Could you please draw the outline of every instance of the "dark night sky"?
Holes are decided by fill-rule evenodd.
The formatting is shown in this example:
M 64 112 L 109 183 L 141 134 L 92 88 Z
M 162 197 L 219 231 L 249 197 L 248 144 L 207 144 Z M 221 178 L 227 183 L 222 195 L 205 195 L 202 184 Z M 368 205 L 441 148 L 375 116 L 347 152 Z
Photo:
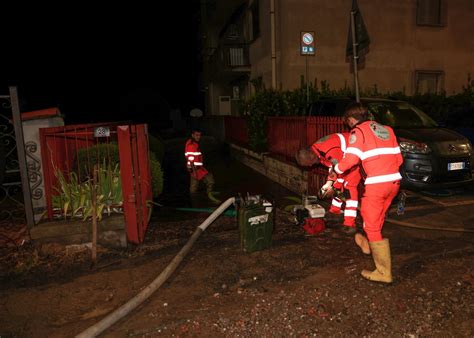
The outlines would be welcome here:
M 77 121 L 123 119 L 129 116 L 119 116 L 121 100 L 131 92 L 146 88 L 145 92 L 159 93 L 173 108 L 180 108 L 185 112 L 201 104 L 197 78 L 200 66 L 198 59 L 197 24 L 199 1 L 190 0 L 181 2 L 166 2 L 166 9 L 161 7 L 165 2 L 156 2 L 144 4 L 126 2 L 127 6 L 117 7 L 117 1 L 99 9 L 98 4 L 68 3 L 69 7 L 33 8 L 29 5 L 22 9 L 16 7 L 3 12 L 0 22 L 3 37 L 0 64 L 1 69 L 0 92 L 5 93 L 10 85 L 17 85 L 20 97 L 24 101 L 26 109 L 39 109 L 58 105 L 69 120 Z M 154 119 L 158 116 L 145 116 L 144 119 Z

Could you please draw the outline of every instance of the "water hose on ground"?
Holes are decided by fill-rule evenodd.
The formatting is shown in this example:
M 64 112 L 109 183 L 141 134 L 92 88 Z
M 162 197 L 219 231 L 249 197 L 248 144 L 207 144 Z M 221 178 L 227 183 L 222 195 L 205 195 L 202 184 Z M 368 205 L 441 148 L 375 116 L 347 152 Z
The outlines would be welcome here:
M 174 210 L 190 212 L 210 213 L 211 213 L 215 210 L 211 208 L 190 208 L 180 207 L 178 208 L 174 208 Z M 226 210 L 222 215 L 231 217 L 235 217 L 236 215 L 236 211 L 234 210 Z
M 442 227 L 435 227 L 427 225 L 421 225 L 397 220 L 390 218 L 386 217 L 385 220 L 387 222 L 401 226 L 411 228 L 425 230 L 444 231 L 453 232 L 470 233 L 474 233 L 474 229 L 462 229 L 458 228 Z M 360 206 L 358 209 L 359 213 L 360 211 Z M 320 204 L 324 204 L 326 203 L 322 203 Z M 327 208 L 327 203 L 326 206 Z
M 427 230 L 444 231 L 456 232 L 469 233 L 474 233 L 474 229 L 464 229 L 456 228 L 438 227 L 434 227 L 426 225 L 419 225 L 401 221 L 395 220 L 390 218 L 386 218 L 385 221 L 391 223 L 402 226 L 412 228 Z
M 107 329 L 122 318 L 128 314 L 147 299 L 168 279 L 190 250 L 191 248 L 203 231 L 219 216 L 231 205 L 235 202 L 235 197 L 233 197 L 228 199 L 222 204 L 200 225 L 196 229 L 191 237 L 166 268 L 147 286 L 138 294 L 123 305 L 94 325 L 90 327 L 76 336 L 78 338 L 95 337 Z

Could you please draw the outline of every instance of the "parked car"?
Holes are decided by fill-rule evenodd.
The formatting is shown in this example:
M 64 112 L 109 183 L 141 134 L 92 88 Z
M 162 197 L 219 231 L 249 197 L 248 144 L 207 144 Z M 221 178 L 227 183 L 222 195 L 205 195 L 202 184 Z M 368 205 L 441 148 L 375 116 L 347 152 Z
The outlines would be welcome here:
M 425 113 L 407 102 L 395 100 L 368 98 L 362 98 L 361 102 L 367 105 L 372 118 L 380 123 L 391 126 L 394 130 L 399 142 L 404 159 L 401 169 L 402 179 L 402 187 L 414 189 L 449 188 L 458 187 L 473 183 L 473 171 L 474 155 L 472 145 L 468 139 L 453 130 L 441 127 Z M 330 98 L 319 100 L 310 106 L 309 115 L 316 116 L 342 116 L 346 107 L 352 100 L 348 98 Z

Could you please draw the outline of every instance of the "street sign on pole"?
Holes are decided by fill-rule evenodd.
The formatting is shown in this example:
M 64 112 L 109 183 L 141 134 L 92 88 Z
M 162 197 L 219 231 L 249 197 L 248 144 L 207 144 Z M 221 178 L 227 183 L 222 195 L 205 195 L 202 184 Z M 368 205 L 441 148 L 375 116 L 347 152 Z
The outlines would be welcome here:
M 315 55 L 315 32 L 303 31 L 301 32 L 300 41 L 300 54 L 303 55 Z

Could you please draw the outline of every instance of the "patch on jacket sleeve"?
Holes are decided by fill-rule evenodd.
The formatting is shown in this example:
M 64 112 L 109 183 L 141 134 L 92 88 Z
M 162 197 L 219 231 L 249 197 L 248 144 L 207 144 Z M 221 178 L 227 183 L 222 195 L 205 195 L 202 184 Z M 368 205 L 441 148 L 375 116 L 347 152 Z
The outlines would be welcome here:
M 386 140 L 390 139 L 390 134 L 388 130 L 382 125 L 376 122 L 371 122 L 370 124 L 370 128 L 376 137 L 382 140 Z
M 357 137 L 355 133 L 351 133 L 349 140 L 350 145 L 351 144 L 353 144 L 357 141 Z

